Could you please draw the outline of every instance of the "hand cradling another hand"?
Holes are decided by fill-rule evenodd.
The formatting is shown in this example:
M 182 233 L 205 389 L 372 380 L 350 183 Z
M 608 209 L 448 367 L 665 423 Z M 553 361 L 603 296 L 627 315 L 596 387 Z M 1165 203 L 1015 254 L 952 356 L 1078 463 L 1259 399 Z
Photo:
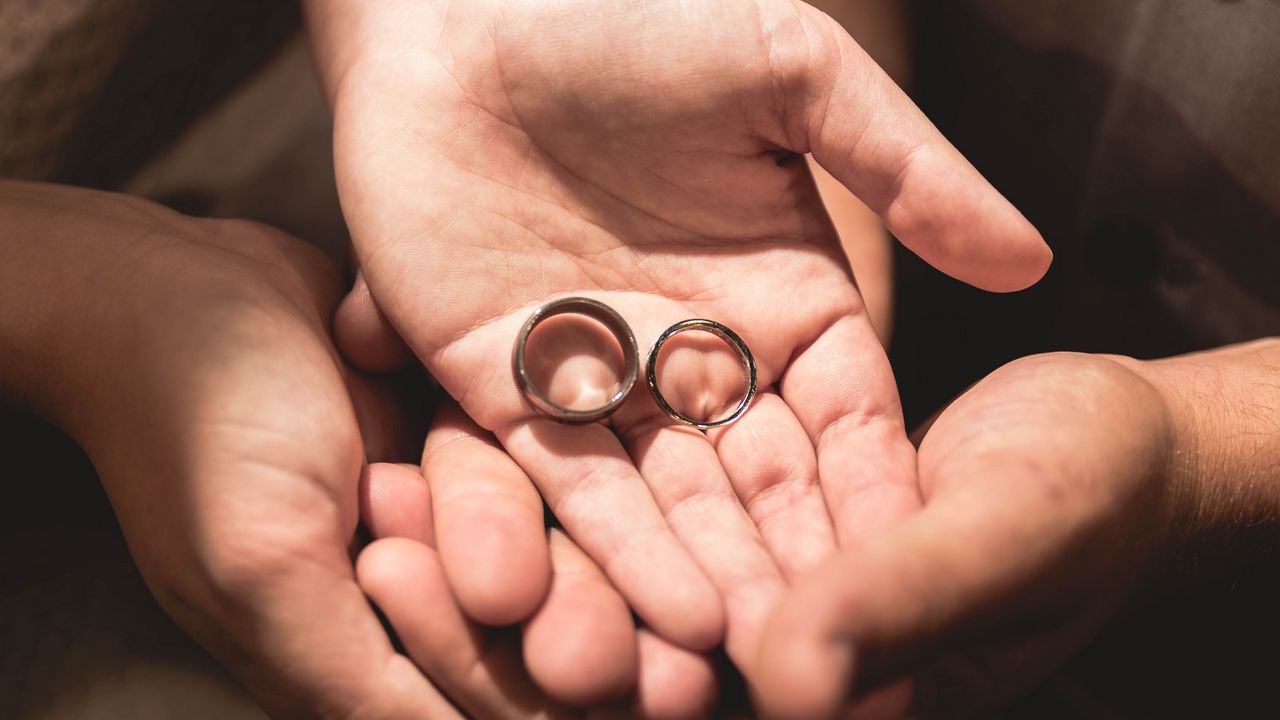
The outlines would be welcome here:
M 983 717 L 1031 690 L 1093 638 L 1109 620 L 1160 592 L 1196 580 L 1181 568 L 1189 556 L 1208 569 L 1225 548 L 1218 535 L 1245 523 L 1274 528 L 1275 491 L 1251 481 L 1280 446 L 1276 439 L 1247 430 L 1253 418 L 1231 415 L 1238 399 L 1274 372 L 1275 341 L 1233 346 L 1210 353 L 1145 362 L 1122 357 L 1061 354 L 1027 357 L 1000 369 L 962 395 L 928 428 L 919 450 L 923 510 L 865 547 L 847 549 L 797 585 L 772 620 L 760 648 L 759 694 L 765 709 L 776 717 L 834 717 L 851 697 L 866 717 L 936 717 Z
M 838 543 L 860 543 L 919 506 L 914 450 L 907 440 L 892 375 L 801 154 L 808 152 L 870 205 L 907 244 L 943 270 L 988 289 L 1013 291 L 1037 280 L 1050 258 L 1036 231 L 971 168 L 832 19 L 799 2 L 613 3 L 474 2 L 390 5 L 316 0 L 306 6 L 334 112 L 339 191 L 369 291 L 385 316 L 464 412 L 497 439 L 581 548 L 596 562 L 654 634 L 698 652 L 725 642 L 730 657 L 749 674 L 759 630 L 791 577 L 821 561 Z M 675 426 L 642 395 L 604 424 L 566 428 L 538 415 L 525 403 L 511 377 L 510 347 L 532 308 L 568 294 L 592 297 L 618 309 L 644 346 L 675 321 L 708 317 L 738 330 L 757 356 L 763 393 L 740 423 L 705 435 Z M 511 557 L 471 554 L 465 571 L 449 549 L 474 545 L 474 528 L 503 528 L 515 547 L 546 546 L 541 520 L 500 495 L 469 503 L 465 523 L 435 511 L 441 561 L 469 616 L 484 619 L 487 609 L 469 600 L 469 577 L 503 577 L 516 571 Z M 539 597 L 532 593 L 505 620 L 531 613 Z
M 350 554 L 359 516 L 358 488 L 364 457 L 394 457 L 417 440 L 400 404 L 420 401 L 344 366 L 327 333 L 340 293 L 337 274 L 322 253 L 283 233 L 255 223 L 190 218 L 142 200 L 106 193 L 36 184 L 0 182 L 0 252 L 0 304 L 7 310 L 0 319 L 0 391 L 60 425 L 84 447 L 101 478 L 140 572 L 162 607 L 238 676 L 273 717 L 451 717 L 456 711 L 408 659 L 397 653 L 357 583 Z M 445 663 L 434 668 L 442 674 L 462 672 Z

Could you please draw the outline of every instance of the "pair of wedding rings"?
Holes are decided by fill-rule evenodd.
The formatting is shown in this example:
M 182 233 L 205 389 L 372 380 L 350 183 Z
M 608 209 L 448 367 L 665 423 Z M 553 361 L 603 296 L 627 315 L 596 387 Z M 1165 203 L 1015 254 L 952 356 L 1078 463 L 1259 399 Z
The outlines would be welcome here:
M 524 324 L 517 337 L 513 352 L 513 370 L 517 383 L 528 402 L 539 412 L 559 422 L 570 424 L 587 424 L 607 418 L 621 406 L 631 392 L 639 377 L 639 356 L 637 343 L 630 327 L 618 312 L 604 303 L 585 297 L 567 297 L 552 301 L 536 309 Z M 704 319 L 688 319 L 672 325 L 659 335 L 647 355 L 646 378 L 649 389 L 660 409 L 678 422 L 704 430 L 728 425 L 739 419 L 747 410 L 756 392 L 757 374 L 755 361 L 748 346 L 733 330 L 716 321 Z M 612 334 L 622 349 L 624 364 L 622 379 L 605 404 L 594 408 L 574 409 L 553 402 L 531 377 L 526 359 L 526 351 L 530 335 L 540 324 L 550 318 L 565 314 L 577 314 L 596 320 Z M 688 331 L 710 332 L 725 342 L 737 353 L 747 380 L 745 393 L 731 412 L 723 417 L 710 420 L 695 419 L 675 409 L 662 393 L 657 380 L 658 357 L 666 342 L 676 335 Z

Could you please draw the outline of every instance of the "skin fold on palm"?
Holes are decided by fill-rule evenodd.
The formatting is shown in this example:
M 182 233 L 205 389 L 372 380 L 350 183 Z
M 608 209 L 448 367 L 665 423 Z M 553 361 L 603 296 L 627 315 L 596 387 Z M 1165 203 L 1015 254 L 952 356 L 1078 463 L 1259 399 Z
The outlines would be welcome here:
M 1035 231 L 957 154 L 834 22 L 806 5 L 789 2 L 620 2 L 603 11 L 596 3 L 477 2 L 400 5 L 393 10 L 346 6 L 347 63 L 326 70 L 333 104 L 340 193 L 369 289 L 391 323 L 465 412 L 497 437 L 576 541 L 602 568 L 643 620 L 660 635 L 693 649 L 709 649 L 727 636 L 728 653 L 745 668 L 758 630 L 786 582 L 834 550 L 873 535 L 918 505 L 914 450 L 906 439 L 893 378 L 801 154 L 807 151 L 874 209 L 903 240 L 943 270 L 995 291 L 1024 287 L 1042 274 L 1049 256 Z M 736 329 L 756 353 L 764 393 L 740 423 L 705 435 L 672 426 L 641 393 L 606 425 L 567 428 L 533 414 L 512 382 L 509 357 L 516 332 L 533 306 L 570 293 L 606 301 L 627 317 L 643 347 L 674 321 L 709 316 Z M 505 527 L 532 547 L 542 535 L 541 520 L 521 509 Z M 333 46 L 322 1 L 309 8 L 320 47 Z M 528 612 L 541 596 L 531 589 L 502 614 L 508 622 Z M 473 517 L 502 513 L 500 500 Z M 498 620 L 466 602 L 477 619 Z

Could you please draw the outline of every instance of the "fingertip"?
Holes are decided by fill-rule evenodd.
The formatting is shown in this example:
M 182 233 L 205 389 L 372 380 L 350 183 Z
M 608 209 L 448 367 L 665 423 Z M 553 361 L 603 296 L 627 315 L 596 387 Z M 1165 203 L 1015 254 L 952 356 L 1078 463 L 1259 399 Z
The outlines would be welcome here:
M 756 672 L 751 679 L 757 705 L 764 717 L 781 720 L 835 717 L 848 695 L 855 666 L 855 657 L 852 642 L 821 626 L 819 618 L 806 604 L 789 599 L 778 609 L 766 628 L 760 646 Z
M 724 642 L 727 628 L 727 614 L 721 594 L 684 546 L 668 533 L 657 538 L 642 552 L 632 552 L 620 555 L 608 566 L 610 576 L 627 597 L 633 608 L 653 632 L 671 642 L 695 652 L 709 651 Z
M 551 559 L 542 518 L 532 515 L 525 506 L 501 502 L 497 498 L 459 497 L 436 519 L 441 559 L 459 603 L 469 617 L 485 625 L 502 626 L 516 624 L 529 618 L 544 601 L 552 581 Z
M 996 230 L 997 236 L 1007 238 L 1003 241 L 990 241 L 988 250 L 974 253 L 976 262 L 969 262 L 961 275 L 956 276 L 981 289 L 996 293 L 1010 293 L 1024 290 L 1038 283 L 1047 273 L 1053 261 L 1053 252 L 1033 225 L 1011 206 L 1006 204 L 1006 212 L 1012 215 L 1006 220 L 1010 227 L 1004 231 Z M 977 245 L 980 241 L 975 240 L 972 244 Z
M 635 701 L 635 714 L 654 720 L 683 720 L 709 716 L 718 694 L 718 685 L 715 670 L 710 658 L 671 644 L 643 629 L 639 635 L 640 669 Z
M 414 355 L 376 304 L 362 275 L 358 273 L 354 286 L 342 300 L 334 316 L 333 327 L 335 343 L 344 356 L 355 366 L 368 371 L 382 373 L 404 368 L 414 362 Z
M 1027 221 L 1028 226 L 1033 234 L 1033 240 L 1028 243 L 1023 262 L 1023 279 L 1020 287 L 1013 287 L 1011 291 L 1021 290 L 1031 286 L 1043 279 L 1050 269 L 1054 260 L 1054 254 L 1051 248 L 1036 229 Z M 1003 290 L 994 290 L 999 293 Z
M 524 627 L 524 650 L 525 664 L 538 685 L 553 698 L 575 706 L 590 706 L 620 697 L 631 691 L 637 683 L 639 654 L 635 629 L 628 606 L 599 570 L 563 535 L 553 533 L 550 546 L 556 567 L 550 590 L 543 605 Z
M 900 88 L 843 32 L 826 52 L 810 56 L 810 71 L 828 76 L 826 82 L 809 84 L 804 108 L 813 158 L 872 209 L 899 240 L 935 268 L 966 283 L 992 292 L 1011 292 L 1027 288 L 1044 276 L 1053 256 L 1033 225 L 948 141 Z M 878 103 L 864 103 L 865 97 L 877 97 Z
M 363 549 L 356 558 L 355 569 L 357 583 L 363 591 L 377 602 L 378 598 L 385 597 L 389 591 L 394 592 L 404 585 L 405 558 L 418 556 L 417 548 L 408 545 L 414 541 L 401 538 L 387 538 L 374 541 Z
M 372 463 L 363 468 L 359 489 L 360 511 L 362 521 L 375 539 L 397 537 L 409 538 L 431 547 L 435 547 L 435 537 L 430 490 L 416 466 L 387 463 Z
M 707 578 L 698 571 L 696 580 L 690 577 L 687 581 L 668 584 L 665 598 L 673 612 L 647 614 L 652 628 L 664 637 L 690 650 L 704 652 L 715 648 L 724 641 L 727 628 L 727 614 L 720 594 Z
M 436 535 L 442 562 L 460 605 L 471 618 L 486 625 L 507 626 L 529 619 L 543 601 L 551 584 L 552 568 L 541 498 L 523 470 L 453 402 L 446 402 L 439 408 L 424 449 L 424 471 L 434 495 Z
M 884 210 L 884 221 L 897 237 L 923 259 L 945 274 L 989 292 L 1006 293 L 1024 290 L 1043 278 L 1052 263 L 1053 253 L 1035 226 L 994 187 L 953 147 L 941 139 L 913 155 L 895 198 Z

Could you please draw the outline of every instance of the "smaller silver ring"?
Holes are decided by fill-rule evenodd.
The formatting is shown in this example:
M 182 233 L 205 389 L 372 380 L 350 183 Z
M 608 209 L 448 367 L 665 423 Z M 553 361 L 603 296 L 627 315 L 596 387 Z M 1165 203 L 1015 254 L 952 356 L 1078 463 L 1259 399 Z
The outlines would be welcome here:
M 608 417 L 622 405 L 638 378 L 638 347 L 631 328 L 617 311 L 602 302 L 585 297 L 566 297 L 549 302 L 537 308 L 521 328 L 514 345 L 512 362 L 515 378 L 526 400 L 539 412 L 561 423 L 576 425 L 592 423 Z M 597 320 L 611 332 L 621 347 L 625 363 L 623 380 L 605 405 L 586 410 L 577 410 L 560 405 L 550 400 L 529 375 L 525 357 L 526 345 L 533 330 L 546 319 L 563 314 L 578 314 Z
M 750 349 L 738 334 L 723 324 L 708 319 L 689 319 L 672 325 L 660 335 L 649 352 L 646 373 L 647 382 L 654 399 L 663 411 L 677 421 L 704 430 L 726 426 L 740 419 L 747 410 L 757 390 L 757 367 Z M 657 380 L 658 357 L 663 346 L 673 336 L 691 330 L 698 330 L 710 333 L 722 339 L 737 352 L 748 381 L 746 392 L 734 410 L 723 418 L 712 421 L 701 421 L 691 418 L 672 407 L 660 391 Z

